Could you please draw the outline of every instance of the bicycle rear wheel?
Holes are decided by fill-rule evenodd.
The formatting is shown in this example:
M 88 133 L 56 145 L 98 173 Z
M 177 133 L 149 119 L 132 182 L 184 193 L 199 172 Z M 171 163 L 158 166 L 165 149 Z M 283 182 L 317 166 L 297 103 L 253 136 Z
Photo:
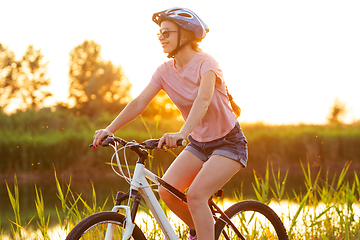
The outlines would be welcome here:
M 260 202 L 250 200 L 237 203 L 233 205 L 224 212 L 231 220 L 246 240 L 247 239 L 273 239 L 288 240 L 288 236 L 285 228 L 281 220 L 273 210 L 268 206 Z M 233 230 L 224 220 L 220 218 L 216 221 L 215 226 L 215 239 L 219 240 L 230 239 L 240 239 Z
M 75 226 L 65 239 L 68 240 L 79 240 L 77 239 L 86 240 L 100 240 L 105 238 L 106 231 L 109 223 L 115 225 L 115 229 L 114 234 L 112 239 L 122 239 L 123 230 L 123 224 L 125 216 L 115 212 L 100 212 L 92 215 L 84 219 Z M 137 225 L 135 225 L 131 239 L 138 240 L 146 240 L 146 239 L 143 233 Z

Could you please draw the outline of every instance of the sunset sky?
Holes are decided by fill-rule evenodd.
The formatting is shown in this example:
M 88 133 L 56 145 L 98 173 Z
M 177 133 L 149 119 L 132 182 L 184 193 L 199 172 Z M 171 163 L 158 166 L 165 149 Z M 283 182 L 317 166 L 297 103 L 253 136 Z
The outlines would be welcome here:
M 49 62 L 48 75 L 52 80 L 51 89 L 57 101 L 65 101 L 68 93 L 68 73 L 69 51 L 86 40 L 92 40 L 101 45 L 103 58 L 123 67 L 126 74 L 133 85 L 132 95 L 136 96 L 149 81 L 156 68 L 167 59 L 157 39 L 158 26 L 150 20 L 153 13 L 174 6 L 186 7 L 197 13 L 209 25 L 210 31 L 200 46 L 203 50 L 214 56 L 223 70 L 228 87 L 235 100 L 242 109 L 241 122 L 251 122 L 260 121 L 272 124 L 295 124 L 299 123 L 316 124 L 326 123 L 326 119 L 336 98 L 346 104 L 347 112 L 345 122 L 360 120 L 360 1 L 305 0 L 299 1 L 286 0 L 280 1 L 221 1 L 203 0 L 181 1 L 163 0 L 115 1 L 111 0 L 95 1 L 72 0 L 52 1 L 48 0 L 16 1 L 0 0 L 1 15 L 0 43 L 8 47 L 19 58 L 24 54 L 28 45 L 32 44 L 36 49 L 40 49 L 45 58 Z

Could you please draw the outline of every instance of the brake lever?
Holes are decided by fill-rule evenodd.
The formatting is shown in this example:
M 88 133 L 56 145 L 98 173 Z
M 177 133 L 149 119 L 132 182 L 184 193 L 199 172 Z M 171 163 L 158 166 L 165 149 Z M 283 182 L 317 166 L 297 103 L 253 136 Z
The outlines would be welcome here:
M 107 135 L 109 136 L 105 136 L 100 142 L 100 145 L 104 146 L 104 147 L 108 145 L 110 145 L 108 144 L 112 141 L 114 144 L 115 140 L 112 138 L 115 136 L 111 135 Z M 91 144 L 88 146 L 92 148 L 95 146 L 92 144 Z M 109 139 L 111 138 L 111 140 L 107 142 L 105 141 Z M 105 145 L 102 144 L 106 143 L 105 144 Z
M 116 145 L 115 140 L 113 136 L 107 136 L 103 138 L 101 142 L 101 145 L 105 147 L 105 146 L 109 146 L 110 144 L 115 145 L 115 143 Z
M 153 149 L 157 148 L 158 144 L 160 140 L 161 139 L 150 139 L 148 140 L 147 140 L 140 144 L 140 146 L 141 146 L 148 149 Z M 180 139 L 177 142 L 177 146 L 186 146 L 186 140 Z M 164 143 L 161 148 L 162 149 L 165 151 L 167 151 L 167 148 L 164 148 L 165 144 L 166 143 Z
M 143 147 L 149 149 L 153 149 L 157 148 L 159 141 L 159 139 L 150 139 L 148 140 L 147 140 L 140 144 Z
M 150 139 L 148 140 L 147 140 L 140 144 L 143 148 L 150 149 L 157 149 L 159 141 L 161 140 L 159 139 Z M 165 150 L 163 151 L 167 152 L 167 148 L 163 147 L 165 146 L 165 142 L 160 149 Z

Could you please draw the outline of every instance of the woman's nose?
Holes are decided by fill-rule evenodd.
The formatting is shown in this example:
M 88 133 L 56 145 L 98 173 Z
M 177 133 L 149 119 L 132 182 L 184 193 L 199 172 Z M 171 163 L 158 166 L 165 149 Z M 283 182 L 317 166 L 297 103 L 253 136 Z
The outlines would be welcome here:
M 160 40 L 165 39 L 165 38 L 162 33 L 159 33 L 158 36 L 159 41 Z

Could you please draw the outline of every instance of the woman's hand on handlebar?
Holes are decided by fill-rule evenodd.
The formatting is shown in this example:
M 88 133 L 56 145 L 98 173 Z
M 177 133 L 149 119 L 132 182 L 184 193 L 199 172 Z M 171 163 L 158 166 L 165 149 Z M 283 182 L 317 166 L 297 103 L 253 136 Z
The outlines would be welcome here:
M 168 148 L 175 148 L 179 146 L 177 143 L 178 140 L 181 140 L 186 139 L 187 136 L 182 135 L 184 134 L 178 133 L 167 133 L 163 135 L 163 136 L 160 140 L 157 148 L 160 149 L 164 145 Z
M 98 147 L 102 140 L 103 139 L 108 136 L 112 136 L 113 134 L 113 133 L 106 129 L 99 129 L 101 130 L 96 130 L 95 133 L 93 143 L 94 148 Z

